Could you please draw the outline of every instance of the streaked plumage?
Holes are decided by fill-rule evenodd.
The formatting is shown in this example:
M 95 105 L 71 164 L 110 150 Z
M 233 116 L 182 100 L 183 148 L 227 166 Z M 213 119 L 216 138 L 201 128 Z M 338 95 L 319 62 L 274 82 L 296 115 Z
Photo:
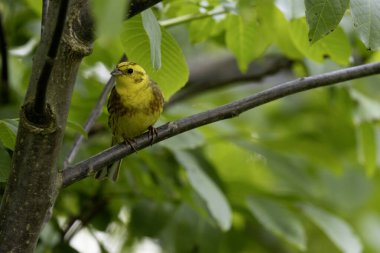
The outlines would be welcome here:
M 148 76 L 143 68 L 137 64 L 132 62 L 121 62 L 111 74 L 116 78 L 116 84 L 109 97 L 107 106 L 109 114 L 108 123 L 113 135 L 112 140 L 112 145 L 126 141 L 129 143 L 135 137 L 143 133 L 157 121 L 163 109 L 164 100 L 161 92 L 157 84 Z M 108 177 L 116 181 L 121 160 L 111 166 L 100 171 L 96 176 L 98 178 Z

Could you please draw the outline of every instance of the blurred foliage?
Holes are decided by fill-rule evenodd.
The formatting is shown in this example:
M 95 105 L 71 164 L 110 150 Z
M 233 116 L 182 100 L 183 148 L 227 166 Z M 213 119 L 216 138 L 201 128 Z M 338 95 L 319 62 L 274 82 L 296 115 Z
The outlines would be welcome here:
M 247 112 L 236 118 L 205 126 L 172 138 L 125 158 L 118 182 L 100 181 L 89 178 L 62 190 L 56 203 L 52 218 L 42 233 L 37 252 L 273 252 L 380 252 L 380 205 L 376 197 L 380 194 L 379 166 L 380 162 L 380 106 L 379 77 L 374 76 L 290 96 Z M 156 74 L 151 62 L 149 41 L 158 41 L 144 32 L 140 15 L 122 24 L 126 1 L 106 1 L 94 0 L 93 12 L 98 23 L 93 53 L 83 60 L 76 82 L 64 141 L 62 145 L 60 168 L 77 135 L 84 134 L 81 127 L 95 104 L 109 76 L 109 72 L 124 52 L 144 63 L 152 75 L 161 78 L 168 98 L 185 83 L 188 74 L 185 57 L 191 73 L 193 68 L 201 64 L 206 67 L 209 59 L 231 54 L 235 57 L 240 70 L 244 72 L 251 61 L 272 54 L 281 54 L 294 61 L 292 74 L 305 76 L 324 72 L 354 64 L 380 60 L 379 52 L 366 50 L 378 48 L 380 26 L 377 14 L 380 5 L 375 1 L 372 10 L 360 0 L 351 1 L 350 11 L 346 10 L 348 0 L 336 1 L 323 10 L 315 6 L 317 1 L 305 0 L 305 7 L 295 0 L 165 0 L 152 9 L 162 27 L 161 68 Z M 0 106 L 0 195 L 9 171 L 19 109 L 28 84 L 33 57 L 40 34 L 41 7 L 31 0 L 19 1 L 4 0 L 0 5 L 9 51 L 9 62 L 12 103 Z M 161 119 L 161 123 L 177 119 L 218 106 L 275 85 L 264 80 L 263 85 L 234 83 L 168 107 Z M 109 146 L 111 138 L 107 125 L 107 113 L 105 108 L 81 148 L 76 161 L 85 159 Z M 157 251 L 140 251 L 144 244 Z M 281 82 L 285 78 L 280 74 L 276 78 Z M 373 19 L 368 23 L 366 18 L 372 15 Z

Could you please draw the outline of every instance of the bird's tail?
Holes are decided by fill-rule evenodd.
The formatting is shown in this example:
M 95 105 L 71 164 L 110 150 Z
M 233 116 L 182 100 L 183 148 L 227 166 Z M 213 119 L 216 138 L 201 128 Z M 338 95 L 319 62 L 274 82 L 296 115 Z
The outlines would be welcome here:
M 122 160 L 120 160 L 102 169 L 96 173 L 95 178 L 99 180 L 104 180 L 102 179 L 108 178 L 113 181 L 115 182 L 117 180 L 121 164 Z M 115 145 L 117 142 L 115 138 L 113 136 L 111 146 Z

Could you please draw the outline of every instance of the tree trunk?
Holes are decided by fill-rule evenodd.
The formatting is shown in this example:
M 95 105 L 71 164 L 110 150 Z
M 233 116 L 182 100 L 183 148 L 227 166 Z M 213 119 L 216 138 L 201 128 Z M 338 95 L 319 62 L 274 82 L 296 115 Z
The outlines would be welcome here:
M 11 174 L 2 200 L 0 212 L 0 252 L 33 252 L 43 225 L 50 217 L 50 213 L 61 185 L 61 180 L 56 167 L 67 118 L 73 88 L 79 65 L 83 57 L 91 52 L 92 33 L 93 27 L 87 0 L 72 0 L 68 9 L 65 28 L 59 46 L 58 51 L 48 83 L 46 95 L 46 105 L 47 117 L 45 122 L 37 124 L 31 108 L 35 97 L 37 80 L 44 64 L 58 15 L 60 1 L 50 0 L 47 17 L 39 48 L 35 57 L 29 87 L 20 114 L 20 119 L 15 150 L 12 160 Z

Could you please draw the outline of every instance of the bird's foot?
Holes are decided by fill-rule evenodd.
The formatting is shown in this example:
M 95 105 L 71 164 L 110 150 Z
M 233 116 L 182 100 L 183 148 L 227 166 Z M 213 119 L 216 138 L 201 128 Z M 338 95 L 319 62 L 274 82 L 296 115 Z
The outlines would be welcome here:
M 151 125 L 148 129 L 148 137 L 150 140 L 150 145 L 152 146 L 154 142 L 154 139 L 159 136 L 158 135 L 157 129 L 152 126 Z
M 124 140 L 125 144 L 128 144 L 136 153 L 137 151 L 137 150 L 135 146 L 136 145 L 138 144 L 136 143 L 135 139 L 125 138 Z

